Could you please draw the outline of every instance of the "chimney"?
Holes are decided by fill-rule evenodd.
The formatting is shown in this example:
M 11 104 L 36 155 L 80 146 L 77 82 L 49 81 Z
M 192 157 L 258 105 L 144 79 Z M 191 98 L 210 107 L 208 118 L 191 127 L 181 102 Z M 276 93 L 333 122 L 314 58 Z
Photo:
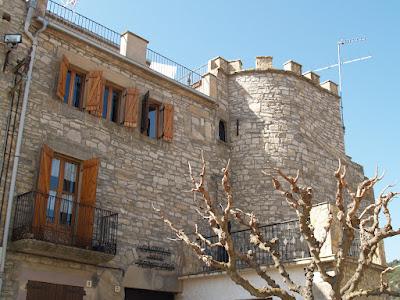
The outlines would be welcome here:
M 127 31 L 121 35 L 120 52 L 123 55 L 141 64 L 146 65 L 146 56 L 148 41 L 141 37 L 129 31 Z
M 309 71 L 305 73 L 304 72 L 303 76 L 309 79 L 313 82 L 317 84 L 319 84 L 320 80 L 320 76 L 317 74 L 311 71 Z
M 257 56 L 256 59 L 256 70 L 266 70 L 271 69 L 273 68 L 272 63 L 273 57 L 271 56 Z
M 292 60 L 289 60 L 283 64 L 283 69 L 286 71 L 290 71 L 296 74 L 301 76 L 302 74 L 302 65 Z

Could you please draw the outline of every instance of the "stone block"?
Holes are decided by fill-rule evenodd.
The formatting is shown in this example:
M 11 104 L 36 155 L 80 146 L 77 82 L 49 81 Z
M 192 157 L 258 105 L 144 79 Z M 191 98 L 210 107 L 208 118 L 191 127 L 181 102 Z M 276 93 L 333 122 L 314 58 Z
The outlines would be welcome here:
M 302 73 L 302 65 L 292 60 L 289 60 L 283 64 L 283 69 L 286 71 L 290 71 L 298 75 L 301 75 Z
M 256 70 L 267 70 L 273 68 L 272 63 L 273 57 L 271 56 L 257 56 L 256 59 Z
M 327 80 L 320 84 L 321 87 L 326 89 L 331 92 L 337 95 L 338 95 L 338 85 L 335 83 L 329 80 Z
M 319 84 L 320 80 L 320 76 L 314 72 L 310 71 L 309 71 L 305 73 L 304 72 L 303 76 L 309 79 L 313 82 L 317 84 Z
M 242 70 L 242 64 L 241 60 L 233 60 L 235 61 L 231 61 L 228 63 L 229 67 L 229 73 L 233 73 L 238 72 Z

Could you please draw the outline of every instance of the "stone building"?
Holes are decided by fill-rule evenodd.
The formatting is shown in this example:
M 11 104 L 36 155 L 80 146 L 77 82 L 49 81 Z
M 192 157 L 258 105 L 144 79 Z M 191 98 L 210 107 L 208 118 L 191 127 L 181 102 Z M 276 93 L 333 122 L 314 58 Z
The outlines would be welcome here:
M 288 241 L 288 265 L 300 279 L 303 258 L 307 256 L 295 230 L 294 215 L 282 198 L 273 191 L 269 177 L 261 175 L 261 170 L 271 174 L 276 166 L 292 173 L 301 169 L 303 183 L 318 186 L 314 196 L 319 203 L 328 203 L 334 199 L 335 183 L 332 176 L 339 157 L 346 163 L 353 183 L 364 179 L 363 169 L 345 154 L 342 123 L 337 85 L 329 80 L 320 84 L 318 75 L 312 72 L 303 74 L 301 65 L 293 61 L 285 63 L 282 70 L 272 67 L 272 57 L 257 56 L 255 69 L 243 69 L 241 61 L 231 61 L 218 57 L 210 60 L 204 72 L 193 71 L 168 59 L 147 47 L 148 41 L 128 31 L 121 35 L 50 0 L 0 0 L 0 34 L 22 33 L 22 42 L 15 49 L 3 42 L 0 49 L 0 65 L 4 67 L 0 77 L 1 179 L 0 183 L 1 211 L 1 233 L 4 229 L 18 134 L 22 136 L 11 221 L 1 299 L 98 299 L 214 299 L 216 289 L 228 284 L 223 274 L 211 274 L 196 263 L 185 248 L 167 239 L 172 235 L 152 210 L 152 204 L 166 211 L 173 222 L 183 228 L 190 228 L 199 221 L 191 195 L 185 192 L 191 188 L 187 168 L 188 161 L 198 170 L 202 150 L 208 166 L 208 185 L 213 196 L 220 197 L 218 183 L 221 169 L 231 158 L 232 182 L 237 205 L 248 211 L 255 211 L 264 224 L 281 223 L 277 228 L 291 235 L 284 238 Z M 326 250 L 326 256 L 334 260 L 335 242 L 333 234 Z M 22 119 L 24 95 L 28 95 L 26 114 L 22 132 L 18 127 Z M 24 32 L 24 26 L 33 34 L 38 31 L 36 47 Z M 228 295 L 226 299 L 245 299 L 250 297 L 242 292 Z M 326 210 L 329 204 L 325 204 L 316 209 L 316 215 Z M 33 64 L 32 77 L 28 77 L 30 57 Z M 206 288 L 207 294 L 198 291 L 199 284 Z M 32 7 L 33 17 L 29 18 L 28 7 Z

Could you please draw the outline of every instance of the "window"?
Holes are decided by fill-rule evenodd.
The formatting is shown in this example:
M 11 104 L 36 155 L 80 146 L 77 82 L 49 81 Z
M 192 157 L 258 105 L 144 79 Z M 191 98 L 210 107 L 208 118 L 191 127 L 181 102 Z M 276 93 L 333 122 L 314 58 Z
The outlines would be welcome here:
M 220 141 L 226 142 L 226 126 L 225 121 L 221 120 L 219 122 L 219 140 L 222 140 Z
M 52 159 L 51 163 L 50 184 L 49 194 L 47 203 L 46 216 L 47 224 L 62 225 L 71 225 L 73 220 L 72 219 L 74 204 L 76 202 L 78 175 L 78 170 L 79 162 L 70 159 L 56 154 Z
M 83 100 L 85 77 L 85 73 L 78 68 L 70 65 L 70 64 L 66 56 L 63 56 L 60 64 L 60 68 L 57 87 L 57 93 L 56 93 L 60 100 L 69 105 L 78 108 L 82 108 Z
M 102 111 L 102 118 L 109 120 L 113 122 L 118 122 L 119 111 L 121 108 L 120 100 L 121 98 L 121 90 L 111 85 L 105 85 L 103 94 Z
M 157 139 L 162 137 L 162 131 L 163 131 L 162 127 L 163 121 L 162 122 L 163 116 L 163 107 L 159 102 L 149 99 L 149 93 L 146 93 L 142 101 L 142 112 L 141 129 L 142 133 L 149 137 L 153 139 Z
M 148 114 L 146 135 L 150 137 L 151 138 L 155 139 L 159 137 L 159 127 L 161 115 L 160 109 L 160 104 L 154 102 L 149 104 Z
M 142 101 L 141 120 L 141 133 L 153 139 L 158 139 L 162 138 L 167 141 L 171 142 L 173 138 L 174 109 L 173 105 L 169 103 L 164 103 L 162 104 L 149 98 L 149 91 L 143 97 Z
M 67 73 L 65 85 L 65 93 L 63 99 L 64 103 L 77 108 L 81 108 L 82 106 L 82 102 L 84 86 L 85 76 L 82 72 L 77 71 L 73 69 L 69 69 Z
M 48 145 L 43 145 L 40 161 L 37 188 L 35 199 L 33 221 L 33 229 L 35 234 L 41 239 L 52 242 L 67 244 L 74 244 L 84 248 L 91 247 L 93 235 L 93 218 L 95 213 L 94 208 L 96 201 L 96 196 L 97 178 L 99 166 L 99 160 L 96 158 L 82 161 L 54 152 Z M 80 183 L 80 199 L 77 199 L 79 181 Z M 48 231 L 48 235 L 43 233 Z

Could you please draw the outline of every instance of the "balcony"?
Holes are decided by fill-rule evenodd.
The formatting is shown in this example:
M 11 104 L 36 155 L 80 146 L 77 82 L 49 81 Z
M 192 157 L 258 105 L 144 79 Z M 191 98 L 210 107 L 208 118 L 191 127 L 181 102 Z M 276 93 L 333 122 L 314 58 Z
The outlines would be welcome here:
M 279 238 L 279 251 L 282 261 L 286 264 L 302 264 L 307 262 L 310 257 L 309 249 L 303 236 L 300 232 L 298 219 L 284 222 L 264 225 L 259 228 L 265 240 L 270 240 L 274 238 Z M 250 229 L 244 230 L 232 231 L 231 235 L 233 239 L 236 250 L 242 253 L 247 253 L 250 249 L 254 254 L 258 264 L 262 266 L 274 265 L 270 254 L 261 250 L 250 243 Z M 185 276 L 218 272 L 218 270 L 208 267 L 197 258 L 188 247 L 185 247 L 183 268 L 180 273 L 181 276 Z M 328 203 L 323 203 L 314 206 L 311 212 L 311 224 L 314 226 L 317 238 L 320 239 L 322 232 L 330 211 L 335 212 L 335 206 L 332 206 Z M 325 243 L 321 250 L 321 258 L 328 262 L 335 260 L 335 256 L 338 250 L 339 236 L 338 222 L 334 222 L 328 235 Z M 220 247 L 215 247 L 211 248 L 204 242 L 197 240 L 203 249 L 217 261 L 228 262 L 228 255 L 224 248 Z M 360 238 L 357 233 L 348 254 L 351 261 L 356 261 L 358 257 L 360 249 Z M 383 264 L 383 259 L 378 252 L 374 257 L 373 262 L 377 264 Z M 236 268 L 241 269 L 249 268 L 245 262 L 239 260 Z M 217 236 L 213 235 L 208 235 L 207 239 L 213 243 L 217 241 Z
M 118 214 L 107 210 L 85 205 L 66 199 L 31 191 L 17 196 L 12 231 L 12 248 L 16 251 L 49 256 L 81 262 L 88 262 L 96 264 L 110 260 L 116 255 L 117 245 Z
M 285 222 L 260 226 L 260 230 L 266 240 L 269 240 L 275 237 L 279 237 L 279 250 L 282 261 L 287 263 L 311 257 L 306 243 L 303 237 L 300 233 L 297 220 L 294 220 Z M 243 253 L 247 253 L 247 251 L 252 250 L 257 260 L 258 264 L 263 265 L 272 265 L 273 261 L 271 255 L 250 244 L 250 230 L 239 230 L 231 233 L 236 250 Z M 194 259 L 187 270 L 183 270 L 183 276 L 214 272 L 218 271 L 199 262 Z M 200 243 L 203 249 L 215 259 L 219 261 L 226 262 L 228 261 L 228 256 L 226 250 L 222 247 L 214 248 L 208 247 L 206 243 L 202 242 Z M 245 262 L 239 260 L 237 263 L 237 268 L 242 269 L 249 267 Z M 212 242 L 217 242 L 217 236 L 210 236 L 206 238 Z M 192 260 L 191 254 L 187 253 L 189 258 L 190 256 Z M 185 251 L 191 251 L 189 248 Z

